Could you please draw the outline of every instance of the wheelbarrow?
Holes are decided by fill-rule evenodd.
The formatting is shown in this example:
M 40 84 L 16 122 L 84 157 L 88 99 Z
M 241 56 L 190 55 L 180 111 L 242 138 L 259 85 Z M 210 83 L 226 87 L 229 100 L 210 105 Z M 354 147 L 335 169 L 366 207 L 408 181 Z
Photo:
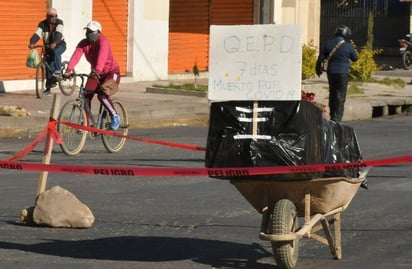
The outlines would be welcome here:
M 329 246 L 332 256 L 336 259 L 341 259 L 342 255 L 341 242 L 341 214 L 348 206 L 362 183 L 366 178 L 366 173 L 358 178 L 335 177 L 321 178 L 308 180 L 288 181 L 242 179 L 231 180 L 231 182 L 246 199 L 262 216 L 259 238 L 271 242 L 274 260 L 278 266 L 289 269 L 295 268 L 298 260 L 298 243 L 301 238 L 311 238 Z M 304 226 L 298 227 L 298 217 L 304 217 Z M 324 231 L 324 236 L 317 234 L 320 230 Z M 332 224 L 334 228 L 334 237 L 331 231 Z

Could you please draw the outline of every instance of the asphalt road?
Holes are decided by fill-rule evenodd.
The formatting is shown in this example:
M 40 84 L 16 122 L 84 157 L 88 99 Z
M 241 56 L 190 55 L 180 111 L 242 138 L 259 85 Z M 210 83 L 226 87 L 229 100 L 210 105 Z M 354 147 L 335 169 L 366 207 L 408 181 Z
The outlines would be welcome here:
M 39 174 L 34 172 L 21 172 L 10 170 L 0 170 L 0 267 L 9 269 L 36 268 L 97 268 L 101 269 L 132 268 L 255 268 L 259 269 L 276 268 L 270 244 L 258 239 L 261 217 L 234 188 L 229 182 L 203 177 L 104 177 L 49 173 L 48 187 L 59 185 L 74 193 L 79 199 L 91 208 L 96 218 L 94 225 L 88 229 L 61 229 L 33 227 L 21 225 L 16 221 L 22 208 L 33 206 Z M 328 248 L 310 239 L 302 240 L 299 247 L 300 253 L 297 269 L 326 268 L 362 268 L 367 269 L 412 268 L 412 222 L 411 209 L 412 199 L 411 164 L 372 168 L 368 176 L 369 190 L 360 189 L 349 207 L 342 215 L 342 227 L 343 259 L 333 260 Z M 129 141 L 121 154 L 107 154 L 100 140 L 88 140 L 85 150 L 79 156 L 67 158 L 55 144 L 51 163 L 67 164 L 148 167 L 204 167 L 204 152 L 191 151 L 133 141 Z M 355 128 L 365 160 L 410 155 L 411 150 L 410 135 L 412 128 L 412 118 L 402 116 L 390 119 L 386 118 L 349 123 Z M 132 130 L 133 136 L 201 146 L 206 146 L 207 127 L 178 127 L 161 129 Z M 29 144 L 32 139 L 0 138 L 0 160 L 8 157 Z M 41 162 L 43 145 L 39 144 L 23 161 Z

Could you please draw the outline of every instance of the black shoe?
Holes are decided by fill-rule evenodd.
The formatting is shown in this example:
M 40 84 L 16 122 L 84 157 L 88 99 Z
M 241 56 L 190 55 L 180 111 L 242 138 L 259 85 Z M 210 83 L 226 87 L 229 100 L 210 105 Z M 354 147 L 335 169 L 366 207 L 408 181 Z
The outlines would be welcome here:
M 51 94 L 51 90 L 50 89 L 46 89 L 43 93 L 43 96 L 49 96 Z
M 57 82 L 55 78 L 52 78 L 46 82 L 46 87 L 49 88 L 55 88 L 57 86 Z
M 56 78 L 52 77 L 50 80 L 50 88 L 55 88 L 57 86 L 58 80 Z

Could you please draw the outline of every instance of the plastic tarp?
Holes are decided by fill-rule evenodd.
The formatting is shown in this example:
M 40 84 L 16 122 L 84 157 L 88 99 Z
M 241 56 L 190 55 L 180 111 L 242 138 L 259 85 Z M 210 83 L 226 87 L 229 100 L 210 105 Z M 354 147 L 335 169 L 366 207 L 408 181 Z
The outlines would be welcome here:
M 215 102 L 211 104 L 209 127 L 206 152 L 205 166 L 209 168 L 240 167 L 255 167 L 335 163 L 354 162 L 363 160 L 354 129 L 346 125 L 328 120 L 323 118 L 321 109 L 310 102 L 303 100 L 301 101 L 237 101 Z M 342 176 L 352 178 L 360 176 L 357 168 L 327 172 L 293 173 L 289 174 L 253 176 L 247 178 L 286 180 L 307 180 L 322 177 Z M 225 179 L 235 179 L 230 177 Z

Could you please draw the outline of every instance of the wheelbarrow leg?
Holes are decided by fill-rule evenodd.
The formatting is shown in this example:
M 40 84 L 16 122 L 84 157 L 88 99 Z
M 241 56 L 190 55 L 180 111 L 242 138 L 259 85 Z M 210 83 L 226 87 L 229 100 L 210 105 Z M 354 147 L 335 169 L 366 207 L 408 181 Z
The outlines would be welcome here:
M 272 232 L 272 231 L 268 229 L 271 229 L 272 227 L 271 228 L 272 224 L 270 216 L 271 218 L 271 213 L 268 207 L 264 207 L 266 208 L 262 209 L 262 215 L 261 228 L 260 232 L 266 234 L 271 234 Z
M 342 255 L 341 246 L 341 232 L 340 217 L 340 213 L 335 213 L 334 216 L 333 220 L 331 220 L 331 224 L 333 224 L 335 229 L 335 241 L 333 238 L 330 229 L 329 221 L 326 218 L 321 220 L 321 223 L 329 246 L 331 251 L 332 256 L 336 259 L 341 259 Z
M 334 216 L 335 237 L 335 258 L 337 259 L 341 259 L 342 257 L 341 237 L 341 213 L 336 213 Z

